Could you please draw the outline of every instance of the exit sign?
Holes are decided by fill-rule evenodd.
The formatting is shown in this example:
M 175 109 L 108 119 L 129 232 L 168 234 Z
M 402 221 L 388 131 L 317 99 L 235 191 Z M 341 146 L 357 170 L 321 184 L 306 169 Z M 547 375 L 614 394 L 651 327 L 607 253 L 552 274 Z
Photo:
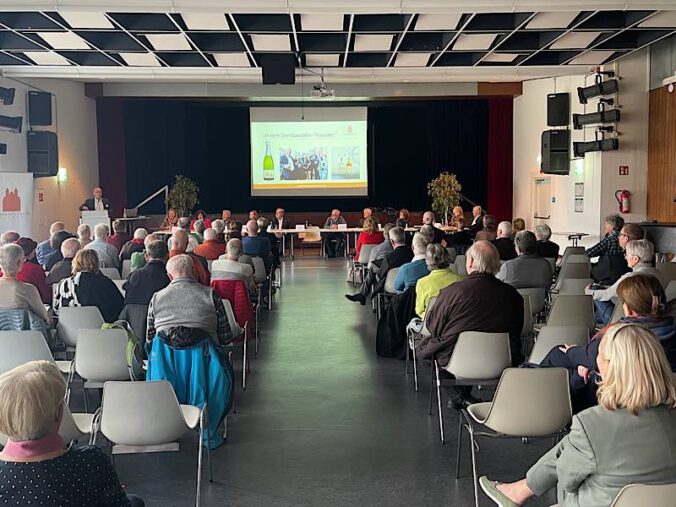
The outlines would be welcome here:
M 625 175 L 623 176 L 629 175 L 629 166 L 619 166 L 619 175 Z

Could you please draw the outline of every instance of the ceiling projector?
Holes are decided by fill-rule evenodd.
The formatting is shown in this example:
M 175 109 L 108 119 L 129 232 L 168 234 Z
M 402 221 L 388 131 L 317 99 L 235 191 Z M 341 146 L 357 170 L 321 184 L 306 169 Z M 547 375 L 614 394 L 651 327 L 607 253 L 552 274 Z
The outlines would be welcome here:
M 310 93 L 311 98 L 324 99 L 328 99 L 335 98 L 335 90 L 327 88 L 326 84 L 322 82 L 322 83 L 314 85 Z

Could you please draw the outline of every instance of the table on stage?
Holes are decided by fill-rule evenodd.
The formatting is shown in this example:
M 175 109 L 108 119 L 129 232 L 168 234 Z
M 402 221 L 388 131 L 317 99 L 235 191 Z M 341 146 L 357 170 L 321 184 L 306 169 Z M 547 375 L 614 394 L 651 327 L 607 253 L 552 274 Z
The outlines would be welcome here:
M 589 236 L 589 233 L 575 232 L 553 232 L 552 235 L 565 236 L 572 242 L 572 246 L 574 247 L 578 246 L 578 242 L 582 237 Z

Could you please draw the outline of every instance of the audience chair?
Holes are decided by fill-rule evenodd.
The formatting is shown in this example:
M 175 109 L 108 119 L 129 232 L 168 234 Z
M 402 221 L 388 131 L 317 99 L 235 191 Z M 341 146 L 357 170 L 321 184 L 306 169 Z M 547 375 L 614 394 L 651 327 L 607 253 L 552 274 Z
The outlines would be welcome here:
M 201 501 L 201 483 L 203 450 L 205 439 L 206 417 L 207 405 L 203 409 L 190 405 L 180 405 L 169 381 L 137 382 L 121 382 L 109 381 L 104 384 L 101 408 L 96 413 L 91 443 L 95 443 L 99 431 L 112 443 L 112 454 L 147 453 L 179 450 L 178 440 L 195 430 L 199 429 L 197 465 L 197 485 L 195 506 L 199 506 Z M 207 462 L 209 481 L 213 481 L 209 446 L 206 445 Z
M 300 241 L 301 249 L 301 253 L 304 257 L 304 249 L 309 246 L 315 246 L 319 248 L 319 255 L 323 257 L 324 248 L 322 235 L 319 231 L 320 227 L 316 226 L 309 226 L 306 230 L 307 232 L 298 233 L 298 237 Z
M 127 259 L 122 261 L 121 272 L 121 279 L 126 280 L 129 276 L 131 272 L 131 259 Z
M 442 370 L 435 357 L 432 363 L 432 384 L 430 388 L 430 414 L 435 393 L 436 397 L 441 442 L 445 443 L 441 388 L 442 384 L 450 386 L 495 386 L 503 371 L 511 366 L 511 357 L 508 333 L 489 333 L 473 331 L 467 331 L 460 333 L 448 365 Z M 442 379 L 442 371 L 452 374 L 452 379 L 444 374 L 445 378 Z
M 556 266 L 557 260 L 558 259 L 550 257 L 545 257 L 545 261 L 546 259 L 550 264 L 552 271 L 553 275 L 554 274 L 556 273 L 557 265 Z
M 209 272 L 213 271 L 212 270 L 212 268 L 213 260 L 209 259 L 207 259 L 207 267 Z
M 542 288 L 537 287 L 535 288 L 521 288 L 516 290 L 525 298 L 527 296 L 530 298 L 531 310 L 533 316 L 539 315 L 543 311 L 545 306 L 546 294 L 546 290 Z
M 268 278 L 265 267 L 265 263 L 261 257 L 253 256 L 255 257 L 251 257 L 253 263 L 254 269 L 254 281 L 257 287 L 257 294 L 256 317 L 257 322 L 259 315 L 258 316 L 259 309 L 263 302 L 263 290 L 265 286 L 265 282 L 269 279 Z
M 52 354 L 46 342 L 44 337 L 39 331 L 31 330 L 23 330 L 19 331 L 0 331 L 0 375 L 16 367 L 31 361 L 43 360 L 54 362 Z
M 534 336 L 534 329 L 533 314 L 530 300 L 530 296 L 526 295 L 522 296 L 524 304 L 524 312 L 523 325 L 521 333 L 522 353 L 524 357 L 528 355 L 532 347 L 531 343 Z
M 378 293 L 376 296 L 376 309 L 377 319 L 380 320 L 384 308 L 386 304 L 391 298 L 397 294 L 394 284 L 397 275 L 400 269 L 398 266 L 397 268 L 393 268 L 388 271 L 386 277 L 383 292 Z
M 246 381 L 249 368 L 248 357 L 248 325 L 246 322 L 242 328 L 237 321 L 229 300 L 223 298 L 222 300 L 233 337 L 232 346 L 242 346 L 242 389 L 246 390 Z
M 568 279 L 563 279 L 559 288 L 558 295 L 585 295 L 585 288 L 594 281 L 590 278 L 570 278 Z
M 112 280 L 120 292 L 123 296 L 125 295 L 125 291 L 123 288 L 123 286 L 126 282 L 126 280 L 121 279 L 119 280 Z
M 119 280 L 121 279 L 120 272 L 115 268 L 107 268 L 103 267 L 98 270 L 103 274 L 103 275 L 112 280 Z
M 252 332 L 256 343 L 256 351 L 258 346 L 258 315 L 256 310 L 251 302 L 246 284 L 242 279 L 218 279 L 211 282 L 211 286 L 222 299 L 226 299 L 230 302 L 236 321 L 241 329 L 247 328 L 247 337 L 250 337 Z
M 370 244 L 364 244 L 360 250 L 360 254 L 358 258 L 352 256 L 352 284 L 356 286 L 356 273 L 358 270 L 361 274 L 361 281 L 363 282 L 365 278 L 365 274 L 367 267 L 369 263 L 371 252 L 376 245 Z
M 578 246 L 569 246 L 565 248 L 565 249 L 562 256 L 562 260 L 561 265 L 565 264 L 566 261 L 568 257 L 572 255 L 576 255 L 585 254 L 586 249 L 584 248 L 586 247 Z
M 609 323 L 615 323 L 625 316 L 624 311 L 624 309 L 622 303 L 618 301 L 615 306 L 614 310 L 609 321 Z
M 59 311 L 59 317 L 57 329 L 57 333 L 60 340 L 67 346 L 67 350 L 74 351 L 76 346 L 77 341 L 78 331 L 82 329 L 100 329 L 104 322 L 103 318 L 98 308 L 85 306 L 86 307 L 62 307 Z
M 67 405 L 64 401 L 63 408 L 63 412 L 61 424 L 58 432 L 66 444 L 83 440 L 89 441 L 92 431 L 92 426 L 94 414 L 78 413 L 72 413 Z M 5 446 L 8 440 L 6 435 L 0 433 L 0 445 Z
M 590 270 L 589 265 L 578 263 L 564 264 L 560 271 L 552 292 L 559 292 L 564 279 L 590 279 Z
M 676 494 L 676 483 L 671 484 L 654 485 L 638 484 L 631 484 L 623 487 L 611 505 L 611 507 L 634 507 L 642 505 L 653 507 L 673 507 Z
M 676 280 L 671 280 L 668 284 L 665 291 L 666 297 L 666 301 L 669 302 L 675 299 L 676 299 Z
M 466 256 L 464 255 L 457 255 L 455 261 L 456 272 L 464 278 L 468 276 L 467 270 L 466 267 Z
M 566 326 L 583 325 L 593 332 L 595 328 L 594 308 L 592 296 L 582 295 L 561 295 L 555 299 L 546 324 L 549 325 Z
M 418 389 L 418 381 L 417 362 L 415 344 L 421 340 L 432 335 L 427 326 L 430 313 L 430 310 L 436 302 L 438 296 L 433 296 L 428 302 L 424 317 L 422 320 L 416 317 L 408 324 L 406 329 L 407 335 L 407 343 L 408 345 L 405 364 L 405 373 L 408 374 L 409 355 L 412 356 L 414 379 L 414 388 L 417 393 Z M 418 324 L 420 327 L 420 331 L 415 331 Z
M 463 425 L 470 437 L 475 506 L 479 507 L 478 496 L 478 481 L 476 451 L 477 447 L 477 437 L 508 438 L 550 438 L 559 439 L 565 432 L 565 428 L 572 418 L 572 411 L 567 370 L 560 368 L 531 369 L 509 368 L 502 373 L 492 401 L 472 404 L 466 410 L 462 410 L 459 418 L 456 463 L 456 477 L 458 479 Z M 480 430 L 479 426 L 485 427 L 488 431 Z
M 458 253 L 455 247 L 448 247 L 445 249 L 449 252 L 450 260 L 451 258 L 451 263 L 455 263 Z
M 586 254 L 582 253 L 583 254 L 572 254 L 568 256 L 565 260 L 565 264 L 561 265 L 570 264 L 585 264 L 590 266 L 590 258 Z
M 672 281 L 676 280 L 676 262 L 657 262 L 655 266 L 658 272 L 660 272 L 663 278 L 668 281 Z
M 566 344 L 585 346 L 589 340 L 589 328 L 582 326 L 561 326 L 547 325 L 541 328 L 529 357 L 528 362 L 534 364 L 540 364 L 545 357 L 554 347 Z

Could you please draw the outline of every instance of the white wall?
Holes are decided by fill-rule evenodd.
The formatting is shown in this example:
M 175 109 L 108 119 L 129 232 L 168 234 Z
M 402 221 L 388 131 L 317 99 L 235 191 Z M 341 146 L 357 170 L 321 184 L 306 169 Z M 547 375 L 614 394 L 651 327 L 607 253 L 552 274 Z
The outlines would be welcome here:
M 628 221 L 644 220 L 646 215 L 647 159 L 648 127 L 647 51 L 643 50 L 619 61 L 613 67 L 621 78 L 618 99 L 622 116 L 617 128 L 620 133 L 620 149 L 615 152 L 586 153 L 585 158 L 572 161 L 569 176 L 551 176 L 552 192 L 551 219 L 547 222 L 554 232 L 583 232 L 591 235 L 581 242 L 587 247 L 599 240 L 605 216 L 619 210 L 613 194 L 616 189 L 628 189 L 632 194 L 632 213 L 623 216 Z M 579 104 L 576 88 L 592 84 L 592 77 L 572 76 L 528 81 L 523 83 L 523 94 L 514 100 L 514 171 L 513 196 L 514 216 L 525 217 L 528 227 L 535 226 L 533 179 L 542 176 L 537 160 L 540 153 L 541 133 L 549 128 L 546 124 L 546 94 L 551 93 L 569 92 L 571 96 L 571 114 L 596 111 L 596 102 L 590 100 L 586 107 Z M 584 183 L 584 212 L 574 212 L 576 183 Z M 571 130 L 571 141 L 593 140 L 593 129 Z M 619 165 L 630 165 L 630 176 L 619 176 Z M 568 245 L 567 239 L 560 237 L 553 238 L 562 245 Z
M 48 236 L 49 225 L 54 221 L 61 220 L 65 222 L 68 230 L 75 231 L 79 217 L 78 207 L 91 192 L 91 188 L 98 183 L 98 161 L 96 115 L 96 106 L 95 101 L 84 96 L 84 83 L 62 80 L 35 79 L 21 83 L 8 79 L 0 78 L 0 86 L 16 88 L 15 100 L 13 106 L 0 106 L 0 114 L 11 116 L 24 116 L 24 122 L 21 135 L 0 130 L 0 142 L 7 144 L 7 155 L 0 155 L 0 172 L 27 172 L 27 157 L 26 134 L 28 128 L 27 103 L 27 92 L 34 87 L 54 94 L 53 123 L 52 127 L 36 127 L 40 129 L 55 131 L 58 136 L 59 158 L 59 166 L 68 169 L 68 182 L 59 184 L 55 177 L 35 178 L 32 237 L 37 240 L 42 240 Z M 41 192 L 44 201 L 39 202 L 38 196 Z

